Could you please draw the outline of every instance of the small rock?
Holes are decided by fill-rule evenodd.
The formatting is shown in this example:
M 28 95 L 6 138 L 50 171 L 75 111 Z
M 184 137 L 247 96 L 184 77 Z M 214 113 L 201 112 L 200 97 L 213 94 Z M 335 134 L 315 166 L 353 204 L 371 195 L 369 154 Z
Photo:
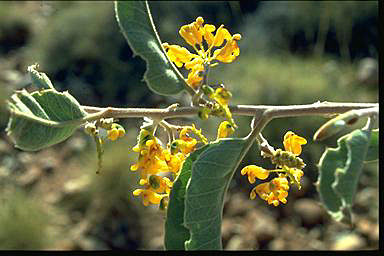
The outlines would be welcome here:
M 228 218 L 224 218 L 222 222 L 222 232 L 221 232 L 223 244 L 227 243 L 229 240 L 234 234 L 234 222 L 232 219 Z
M 67 194 L 73 194 L 78 193 L 84 190 L 90 183 L 90 177 L 87 175 L 83 175 L 77 178 L 73 179 L 72 179 L 66 182 L 63 187 L 63 192 Z
M 308 249 L 313 250 L 325 250 L 327 249 L 322 241 L 318 240 L 311 240 L 309 243 L 310 248 Z
M 246 229 L 248 231 L 247 233 L 251 235 L 253 239 L 256 239 L 261 246 L 262 246 L 266 244 L 270 241 L 275 238 L 278 232 L 278 225 L 273 217 L 267 215 L 260 211 L 254 210 L 250 212 L 249 212 L 246 217 L 246 223 L 250 223 L 249 224 Z
M 48 174 L 52 174 L 53 170 L 58 167 L 58 160 L 52 154 L 51 156 L 41 157 L 40 162 L 41 168 L 44 173 Z
M 378 224 L 372 222 L 365 218 L 363 218 L 357 222 L 356 227 L 357 231 L 358 231 L 362 234 L 368 237 L 372 240 L 375 241 L 379 239 L 379 228 Z
M 26 152 L 22 152 L 18 154 L 18 158 L 23 165 L 27 165 L 27 166 L 32 163 L 35 159 L 34 160 L 33 154 Z
M 0 178 L 6 177 L 10 175 L 10 173 L 11 173 L 9 169 L 4 167 L 0 167 Z
M 27 171 L 17 178 L 17 181 L 19 184 L 24 186 L 31 185 L 37 182 L 37 181 L 41 175 L 41 169 L 35 166 L 30 167 L 32 168 L 27 169 Z
M 8 144 L 2 140 L 0 140 L 0 154 L 7 153 L 8 153 L 10 148 L 9 145 L 10 144 Z
M 379 241 L 379 225 L 377 224 L 372 224 L 371 227 L 372 225 L 372 229 L 370 235 L 370 239 L 375 241 Z
M 370 208 L 372 208 L 372 204 L 376 203 L 376 201 L 378 205 L 378 192 L 376 188 L 368 187 L 367 187 L 358 192 L 356 195 L 354 207 L 355 212 L 365 213 L 369 211 Z
M 234 195 L 233 193 L 225 206 L 224 210 L 224 214 L 227 216 L 244 216 L 247 212 L 252 211 L 253 211 L 254 207 L 254 201 L 251 200 L 242 193 L 235 193 Z
M 164 250 L 164 237 L 162 236 L 157 236 L 150 240 L 149 245 L 151 249 L 156 250 Z
M 278 239 L 275 239 L 269 243 L 268 248 L 268 249 L 273 250 L 283 250 L 287 249 L 285 247 L 285 240 L 281 238 L 276 238 Z
M 360 235 L 352 233 L 344 235 L 343 235 L 337 239 L 331 244 L 330 249 L 333 250 L 357 250 L 362 249 L 366 246 L 366 242 Z
M 324 209 L 320 206 L 318 202 L 312 199 L 308 199 L 304 198 L 300 199 L 295 202 L 293 208 L 294 208 L 294 212 L 301 218 L 302 224 L 303 226 L 307 227 L 311 227 L 317 224 L 318 224 L 322 223 L 324 219 L 325 213 Z
M 20 163 L 14 157 L 10 156 L 5 156 L 1 159 L 0 164 L 1 166 L 8 169 L 11 172 L 16 170 L 20 167 Z
M 250 250 L 253 248 L 248 247 L 244 242 L 244 240 L 241 235 L 234 235 L 229 241 L 225 249 L 228 250 Z

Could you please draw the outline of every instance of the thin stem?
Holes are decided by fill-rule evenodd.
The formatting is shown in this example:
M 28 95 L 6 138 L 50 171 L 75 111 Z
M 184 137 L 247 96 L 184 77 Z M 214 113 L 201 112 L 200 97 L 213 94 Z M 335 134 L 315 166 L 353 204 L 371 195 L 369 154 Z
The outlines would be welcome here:
M 257 143 L 258 142 L 260 149 L 262 153 L 262 155 L 269 156 L 269 155 L 273 155 L 275 150 L 274 149 L 262 135 L 260 131 L 256 138 Z
M 195 95 L 193 95 L 192 100 L 192 106 L 198 106 L 202 99 L 203 93 L 203 91 L 201 87 L 204 85 L 208 85 L 208 78 L 210 67 L 209 63 L 205 63 L 204 66 L 204 72 L 203 79 L 200 85 L 199 86 L 197 91 Z
M 376 107 L 368 108 L 364 109 L 354 110 L 359 117 L 368 116 L 372 117 L 376 117 L 378 115 L 379 111 L 379 107 L 378 106 Z
M 365 108 L 378 107 L 378 103 L 346 103 L 316 102 L 316 103 L 304 105 L 271 106 L 265 105 L 244 105 L 230 106 L 230 110 L 234 115 L 247 116 L 253 116 L 260 117 L 264 115 L 272 116 L 272 118 L 302 116 L 325 116 L 333 114 L 339 114 L 354 109 L 360 109 Z M 121 118 L 132 118 L 136 117 L 140 118 L 144 116 L 163 119 L 181 117 L 190 117 L 198 114 L 199 108 L 197 107 L 179 107 L 170 109 L 142 108 L 114 108 L 110 107 L 106 108 L 87 106 L 82 106 L 85 111 L 92 114 L 105 111 L 102 117 L 106 118 L 110 117 Z
M 180 126 L 174 125 L 169 123 L 164 120 L 158 123 L 167 131 L 169 139 L 169 142 L 173 141 L 175 138 L 175 132 L 183 128 Z
M 376 120 L 378 113 L 378 109 L 377 107 L 376 111 L 368 112 L 370 111 L 364 111 L 366 112 L 361 111 L 360 113 L 361 115 L 365 114 L 369 116 L 366 124 L 363 129 L 371 132 L 376 122 Z
M 41 118 L 12 109 L 11 114 L 17 117 L 20 117 L 52 127 L 61 127 L 73 125 L 80 125 L 88 121 L 97 120 L 101 118 L 139 118 L 148 117 L 155 120 L 161 120 L 170 118 L 185 117 L 192 117 L 198 115 L 199 107 L 180 107 L 159 109 L 153 108 L 117 108 L 109 107 L 105 108 L 86 106 L 82 106 L 83 110 L 90 114 L 80 119 L 65 121 L 53 121 Z M 312 104 L 304 105 L 272 106 L 263 106 L 245 105 L 231 106 L 230 109 L 233 115 L 248 116 L 254 116 L 260 119 L 257 124 L 257 129 L 262 130 L 269 121 L 275 118 L 302 116 L 325 116 L 333 114 L 339 114 L 353 109 L 357 109 L 378 107 L 378 103 L 343 103 L 317 102 Z

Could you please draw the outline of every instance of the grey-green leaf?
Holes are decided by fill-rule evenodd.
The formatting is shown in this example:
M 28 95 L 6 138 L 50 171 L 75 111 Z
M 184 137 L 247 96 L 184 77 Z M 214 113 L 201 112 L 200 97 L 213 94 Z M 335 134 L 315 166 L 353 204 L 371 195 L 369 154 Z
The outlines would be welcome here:
M 60 142 L 71 136 L 74 131 L 80 125 L 72 124 L 65 125 L 58 127 L 53 127 L 52 124 L 64 121 L 71 121 L 84 117 L 87 113 L 83 111 L 76 99 L 67 92 L 58 92 L 54 89 L 47 89 L 30 93 L 24 89 L 13 94 L 8 104 L 11 114 L 6 131 L 13 141 L 16 147 L 28 151 L 34 151 L 51 146 Z
M 168 250 L 179 250 L 218 249 L 222 249 L 221 236 L 221 224 L 224 199 L 225 194 L 231 179 L 238 165 L 249 146 L 245 139 L 225 139 L 208 144 L 190 155 L 185 161 L 180 174 L 173 184 L 167 211 L 167 217 L 165 227 L 165 248 Z
M 179 175 L 175 180 L 173 184 L 172 190 L 170 194 L 170 198 L 167 211 L 167 216 L 165 224 L 165 228 L 164 245 L 167 250 L 185 250 L 185 241 L 189 239 L 190 235 L 189 231 L 184 225 L 184 209 L 186 188 L 191 175 L 192 165 L 199 155 L 209 147 L 206 146 L 192 153 L 184 162 L 182 168 Z
M 115 8 L 116 18 L 121 29 L 121 30 L 133 52 L 143 58 L 147 63 L 147 69 L 144 75 L 144 79 L 151 90 L 161 95 L 173 95 L 182 91 L 185 87 L 185 81 L 175 67 L 170 61 L 167 56 L 156 31 L 154 26 L 147 1 L 115 1 Z
M 54 88 L 50 80 L 46 74 L 41 72 L 37 71 L 38 65 L 36 64 L 34 65 L 32 65 L 28 66 L 27 70 L 30 75 L 33 86 L 34 85 L 40 89 L 54 89 Z
M 337 220 L 351 225 L 351 208 L 356 191 L 363 164 L 367 153 L 370 137 L 370 132 L 365 130 L 356 130 L 338 139 L 338 148 L 328 148 L 321 157 L 318 167 L 319 167 L 319 176 L 317 184 L 317 188 L 321 199 L 329 213 Z
M 187 185 L 185 199 L 184 225 L 190 231 L 190 239 L 185 242 L 185 249 L 189 250 L 218 249 L 222 249 L 221 231 L 222 215 L 225 194 L 233 175 L 241 160 L 247 143 L 245 139 L 227 139 L 209 144 L 208 148 L 201 152 L 196 161 L 193 162 L 192 167 L 191 177 Z

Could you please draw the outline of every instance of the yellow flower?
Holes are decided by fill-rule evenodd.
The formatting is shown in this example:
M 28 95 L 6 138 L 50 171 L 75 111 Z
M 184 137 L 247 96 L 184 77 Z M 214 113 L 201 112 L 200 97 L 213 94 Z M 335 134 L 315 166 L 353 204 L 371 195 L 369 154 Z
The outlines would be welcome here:
M 241 170 L 241 174 L 243 175 L 247 175 L 248 177 L 249 182 L 252 184 L 255 182 L 256 178 L 263 180 L 269 177 L 269 171 L 261 167 L 254 165 L 248 165 Z
M 188 132 L 188 131 L 192 129 L 192 127 L 184 127 L 180 132 L 179 139 L 174 140 L 171 144 L 170 147 L 171 154 L 175 155 L 178 151 L 185 155 L 188 154 L 196 149 L 197 144 L 197 140 L 194 138 L 189 137 Z
M 301 154 L 302 148 L 301 150 L 301 145 L 303 145 L 307 143 L 306 139 L 297 135 L 295 135 L 292 131 L 288 131 L 284 136 L 284 140 L 283 142 L 285 150 L 290 152 L 297 156 Z
M 152 174 L 146 179 L 140 179 L 139 184 L 148 188 L 149 189 L 150 189 L 157 193 L 165 193 L 169 194 L 172 187 L 172 183 L 169 178 L 156 175 Z
M 192 54 L 185 48 L 175 45 L 170 45 L 167 43 L 163 43 L 163 47 L 166 49 L 168 57 L 179 67 L 182 67 L 185 63 L 185 68 L 190 71 L 186 80 L 188 85 L 195 89 L 200 86 L 203 79 L 203 75 L 205 71 L 205 66 L 214 66 L 211 62 L 215 60 L 225 63 L 229 63 L 236 59 L 240 52 L 237 43 L 241 38 L 240 34 L 231 35 L 227 29 L 226 30 L 222 24 L 216 31 L 215 36 L 213 33 L 216 29 L 214 25 L 208 24 L 203 25 L 204 21 L 203 17 L 198 17 L 195 21 L 189 24 L 182 26 L 179 31 L 180 36 L 190 45 L 191 45 L 197 54 Z M 206 41 L 208 48 L 204 49 L 203 40 Z M 216 50 L 212 53 L 214 47 Z
M 187 141 L 185 140 L 180 139 L 174 140 L 171 144 L 171 153 L 174 154 L 180 151 L 185 155 L 190 153 L 191 152 L 195 151 L 197 143 L 197 140 L 193 138 L 188 138 L 191 139 Z
M 186 63 L 190 61 L 191 61 L 191 59 L 197 56 L 197 55 L 190 53 L 186 48 L 176 45 L 169 45 L 168 43 L 164 43 L 163 46 L 167 52 L 168 55 L 171 61 L 173 61 L 176 65 L 176 66 L 180 68 L 181 67 Z
M 283 143 L 286 151 L 279 149 L 275 150 L 272 154 L 265 155 L 271 158 L 271 162 L 281 169 L 270 170 L 266 170 L 261 167 L 253 165 L 247 166 L 241 170 L 241 174 L 243 175 L 247 174 L 250 183 L 254 183 L 257 178 L 262 179 L 266 179 L 271 172 L 278 173 L 278 177 L 273 179 L 269 182 L 266 182 L 258 185 L 250 192 L 250 198 L 253 199 L 258 195 L 264 200 L 273 205 L 278 206 L 280 202 L 285 204 L 287 202 L 286 198 L 288 195 L 289 186 L 287 177 L 289 177 L 291 184 L 295 183 L 301 190 L 300 180 L 304 173 L 302 169 L 305 165 L 302 159 L 297 156 L 301 153 L 301 145 L 306 144 L 306 140 L 290 131 L 285 134 Z
M 179 137 L 180 139 L 188 142 L 189 141 L 194 140 L 189 136 L 188 132 L 192 132 L 194 134 L 200 139 L 202 143 L 206 144 L 208 143 L 208 139 L 203 135 L 201 129 L 197 129 L 193 123 L 192 126 L 185 126 L 180 132 Z
M 214 55 L 213 53 L 213 58 L 225 63 L 230 63 L 234 60 L 235 60 L 238 55 L 239 57 L 240 50 L 237 44 L 237 41 L 241 39 L 241 35 L 239 34 L 235 34 L 229 39 L 223 48 L 215 50 Z
M 157 138 L 152 135 L 148 130 L 142 129 L 139 136 L 138 143 L 132 150 L 139 153 L 139 158 L 137 163 L 131 166 L 131 170 L 135 171 L 140 169 L 140 174 L 142 178 L 146 178 L 148 174 L 155 174 L 159 172 L 164 171 L 168 169 L 167 163 L 165 161 L 164 150 L 159 143 Z
M 221 25 L 216 32 L 216 34 L 214 37 L 212 44 L 210 44 L 209 50 L 213 48 L 213 47 L 217 47 L 221 46 L 224 42 L 224 40 L 228 40 L 227 41 L 231 39 L 231 36 L 227 29 L 225 29 L 223 25 Z
M 200 84 L 203 79 L 203 75 L 202 74 L 204 71 L 203 59 L 199 57 L 185 64 L 185 68 L 191 71 L 188 73 L 187 82 L 189 86 L 196 89 Z
M 264 200 L 268 202 L 268 204 L 273 204 L 274 206 L 278 206 L 280 201 L 281 202 L 285 204 L 287 202 L 286 197 L 288 196 L 288 192 L 289 188 L 288 181 L 285 177 L 284 175 L 279 175 L 279 177 L 274 179 L 269 182 L 263 183 L 258 185 L 251 191 L 250 198 L 253 199 L 255 198 L 257 193 L 263 200 Z
M 119 136 L 119 131 L 116 129 L 110 129 L 112 130 L 108 130 L 108 139 L 113 141 L 117 139 Z
M 234 133 L 235 130 L 233 126 L 227 121 L 222 121 L 219 126 L 217 135 L 217 139 L 221 138 L 225 138 Z
M 223 87 L 220 87 L 215 90 L 215 92 L 209 97 L 213 99 L 221 105 L 228 105 L 230 98 L 231 100 L 232 95 L 227 89 Z
M 137 196 L 141 195 L 143 204 L 144 206 L 148 206 L 150 203 L 153 204 L 159 204 L 162 198 L 168 195 L 166 194 L 161 195 L 149 189 L 137 189 L 133 191 L 133 195 L 136 196 Z
M 118 138 L 123 137 L 125 135 L 125 131 L 123 127 L 121 125 L 114 123 L 113 123 L 110 130 L 108 130 L 108 139 L 112 141 L 114 141 Z
M 141 129 L 138 138 L 138 140 L 137 144 L 131 149 L 135 152 L 140 152 L 141 150 L 145 145 L 147 141 L 154 138 L 153 134 L 149 131 L 145 129 Z
M 224 87 L 218 87 L 214 92 L 209 95 L 209 98 L 213 99 L 217 102 L 214 106 L 214 109 L 216 109 L 216 111 L 219 111 L 220 115 L 224 116 L 230 123 L 234 128 L 238 128 L 234 121 L 232 117 L 232 114 L 228 106 L 229 102 L 230 98 L 231 100 L 232 94 Z
M 195 48 L 196 44 L 201 44 L 202 42 L 202 24 L 204 21 L 202 17 L 198 17 L 195 22 L 192 23 L 187 25 L 182 26 L 179 31 L 180 36 L 189 44 Z
M 298 187 L 300 190 L 301 188 L 301 182 L 300 184 L 301 178 L 304 174 L 305 173 L 301 170 L 296 168 L 289 168 L 287 172 L 288 173 L 290 178 L 291 178 L 291 183 L 295 183 Z
M 168 167 L 167 163 L 163 160 L 162 160 L 155 156 L 147 155 L 140 155 L 137 163 L 131 166 L 131 170 L 133 171 L 140 170 L 140 174 L 141 178 L 146 178 L 147 176 L 148 175 L 152 174 L 156 174 L 162 171 L 167 171 Z
M 178 173 L 180 170 L 183 163 L 185 159 L 185 155 L 183 153 L 179 152 L 175 154 L 171 154 L 169 151 L 165 151 L 167 152 L 166 155 L 167 155 L 165 160 L 168 166 L 170 172 Z
M 188 136 L 189 127 L 185 127 L 180 131 L 179 138 L 182 140 L 189 140 L 190 138 L 189 134 Z
M 209 24 L 205 24 L 203 28 L 203 34 L 204 38 L 208 45 L 209 48 L 212 44 L 214 40 L 214 35 L 211 33 L 215 31 L 215 29 L 216 29 L 214 25 Z
M 142 128 L 139 135 L 137 144 L 133 149 L 134 151 L 139 153 L 138 162 L 130 167 L 132 171 L 140 170 L 140 179 L 139 184 L 144 187 L 141 189 L 137 189 L 132 193 L 136 196 L 141 196 L 144 205 L 146 206 L 150 204 L 160 204 L 160 209 L 165 209 L 167 206 L 167 201 L 174 182 L 166 177 L 162 177 L 161 172 L 172 172 L 178 175 L 187 154 L 195 149 L 197 143 L 196 139 L 189 137 L 187 133 L 190 130 L 197 134 L 202 133 L 193 125 L 184 129 L 180 132 L 180 136 L 182 139 L 177 140 L 179 143 L 176 148 L 178 152 L 172 152 L 172 146 L 171 150 L 162 148 L 160 140 L 155 137 L 153 133 L 149 130 Z

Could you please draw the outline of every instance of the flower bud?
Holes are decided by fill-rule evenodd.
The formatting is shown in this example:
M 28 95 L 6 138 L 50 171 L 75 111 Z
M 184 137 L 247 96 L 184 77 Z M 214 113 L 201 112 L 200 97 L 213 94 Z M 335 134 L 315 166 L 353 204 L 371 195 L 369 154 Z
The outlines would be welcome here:
M 209 97 L 216 91 L 211 87 L 207 85 L 203 85 L 201 88 L 204 94 L 208 96 Z
M 204 108 L 199 109 L 198 114 L 199 118 L 201 118 L 203 120 L 207 120 L 209 117 L 210 112 L 211 114 L 211 109 L 207 108 L 204 107 Z

